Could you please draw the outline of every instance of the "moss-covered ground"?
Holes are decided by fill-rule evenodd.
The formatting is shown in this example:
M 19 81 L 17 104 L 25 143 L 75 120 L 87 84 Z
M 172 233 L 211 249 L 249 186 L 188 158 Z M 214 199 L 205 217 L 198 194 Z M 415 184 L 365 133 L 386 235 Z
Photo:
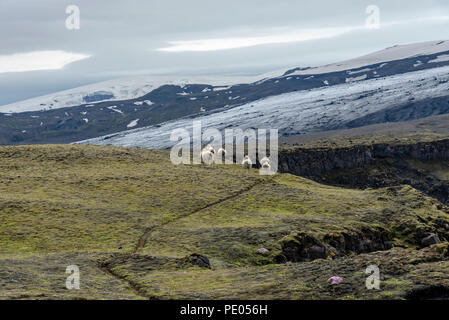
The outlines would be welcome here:
M 0 299 L 115 299 L 168 298 L 209 299 L 235 298 L 240 299 L 365 299 L 421 297 L 441 297 L 448 282 L 449 268 L 447 241 L 449 237 L 449 208 L 407 185 L 375 189 L 359 190 L 329 186 L 287 174 L 261 177 L 256 169 L 248 170 L 232 165 L 172 165 L 167 151 L 79 145 L 47 145 L 39 146 L 0 147 Z M 340 256 L 306 262 L 286 262 L 283 258 L 283 242 L 292 241 L 298 232 L 306 233 L 321 241 L 344 234 L 361 240 L 379 233 L 387 234 L 394 246 L 391 250 L 360 253 L 349 250 Z M 365 268 L 372 263 L 379 266 L 382 279 L 381 290 L 366 290 L 365 285 Z M 81 274 L 80 290 L 66 290 L 65 285 L 65 267 L 78 264 Z M 210 268 L 203 268 L 185 263 L 185 257 L 195 253 L 206 256 L 210 259 Z M 437 233 L 443 243 L 429 248 L 422 248 L 419 241 L 429 233 Z M 327 279 L 335 274 L 345 279 L 340 285 L 331 286 Z M 269 249 L 268 254 L 257 253 L 260 248 Z

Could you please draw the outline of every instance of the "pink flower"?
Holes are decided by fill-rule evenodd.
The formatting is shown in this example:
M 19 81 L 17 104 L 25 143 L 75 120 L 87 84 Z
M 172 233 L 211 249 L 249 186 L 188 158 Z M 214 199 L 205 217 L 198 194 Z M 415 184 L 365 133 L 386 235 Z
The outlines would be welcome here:
M 269 252 L 269 250 L 265 248 L 260 248 L 259 250 L 258 248 L 258 253 L 263 254 L 265 254 Z
M 332 285 L 341 283 L 343 280 L 344 279 L 338 276 L 333 276 L 331 277 L 327 280 L 332 282 L 331 283 Z

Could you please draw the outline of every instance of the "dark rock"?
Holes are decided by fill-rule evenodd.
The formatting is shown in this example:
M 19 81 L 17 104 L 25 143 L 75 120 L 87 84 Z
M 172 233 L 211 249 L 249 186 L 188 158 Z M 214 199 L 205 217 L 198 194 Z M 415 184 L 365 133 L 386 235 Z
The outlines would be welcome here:
M 351 253 L 359 254 L 392 249 L 394 245 L 392 239 L 394 235 L 382 228 L 363 228 L 356 232 L 344 232 L 325 234 L 322 241 L 309 234 L 300 232 L 291 234 L 285 237 L 281 241 L 282 253 L 274 259 L 278 263 L 282 263 L 287 261 L 298 262 L 310 261 L 318 259 L 336 258 Z
M 326 259 L 330 252 L 326 246 L 317 239 L 309 234 L 303 233 L 296 233 L 298 234 L 291 235 L 285 238 L 281 241 L 282 251 L 287 261 L 299 262 L 302 261 L 311 261 L 317 259 Z
M 421 244 L 423 247 L 427 247 L 432 245 L 441 243 L 440 239 L 439 239 L 438 235 L 434 234 L 431 234 L 426 237 L 422 239 Z
M 282 254 L 279 254 L 274 257 L 274 262 L 277 263 L 281 264 L 282 263 L 286 263 L 288 261 L 286 257 Z
M 390 250 L 393 246 L 392 235 L 382 228 L 372 230 L 366 229 L 356 232 L 351 233 L 345 232 L 328 234 L 324 236 L 324 241 L 334 248 L 336 251 L 336 255 L 340 256 L 348 253 L 349 252 L 354 252 L 358 254 L 375 251 Z
M 431 286 L 422 286 L 413 289 L 406 295 L 406 299 L 411 300 L 447 300 L 449 297 L 449 287 L 442 285 L 435 285 Z
M 209 259 L 205 256 L 197 254 L 193 254 L 188 257 L 188 261 L 193 265 L 203 268 L 211 268 Z

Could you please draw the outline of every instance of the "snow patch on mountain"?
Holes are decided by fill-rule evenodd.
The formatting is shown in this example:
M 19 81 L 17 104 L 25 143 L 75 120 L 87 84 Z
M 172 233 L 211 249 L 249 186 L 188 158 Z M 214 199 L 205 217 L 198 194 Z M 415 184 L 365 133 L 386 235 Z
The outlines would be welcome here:
M 108 109 L 118 113 L 123 114 L 123 112 L 119 109 L 117 109 L 117 106 L 110 106 L 106 108 Z
M 345 81 L 347 83 L 359 81 L 365 80 L 367 78 L 367 74 L 366 74 L 359 76 L 350 78 L 346 78 Z
M 135 127 L 137 124 L 139 120 L 140 119 L 136 119 L 132 121 L 126 126 L 129 128 Z
M 365 69 L 353 71 L 350 70 L 346 72 L 348 75 L 352 75 L 356 74 L 369 72 L 373 70 L 374 69 L 366 68 Z
M 449 61 L 449 54 L 445 54 L 447 55 L 443 55 L 439 56 L 435 59 L 428 61 L 428 63 L 434 63 L 445 62 Z

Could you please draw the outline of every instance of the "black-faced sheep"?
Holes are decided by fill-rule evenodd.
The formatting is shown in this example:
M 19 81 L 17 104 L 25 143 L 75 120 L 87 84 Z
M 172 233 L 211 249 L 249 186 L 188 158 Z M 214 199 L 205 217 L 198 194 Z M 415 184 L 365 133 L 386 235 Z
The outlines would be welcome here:
M 269 158 L 267 157 L 263 157 L 259 162 L 262 168 L 264 164 L 267 163 L 269 166 L 271 163 L 271 162 Z
M 266 162 L 263 162 L 262 166 L 261 167 L 265 170 L 270 170 L 271 168 L 271 167 L 270 163 Z

